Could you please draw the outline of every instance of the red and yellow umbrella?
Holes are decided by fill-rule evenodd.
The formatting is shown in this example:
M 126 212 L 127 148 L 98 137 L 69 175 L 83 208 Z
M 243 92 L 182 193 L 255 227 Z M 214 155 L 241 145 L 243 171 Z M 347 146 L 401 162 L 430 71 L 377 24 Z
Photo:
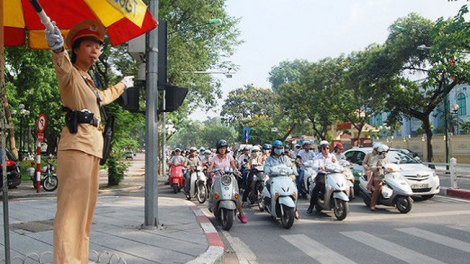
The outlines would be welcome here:
M 85 19 L 94 19 L 98 20 L 106 27 L 108 36 L 112 45 L 116 46 L 147 32 L 153 29 L 157 26 L 157 22 L 147 9 L 147 6 L 140 0 L 41 0 L 40 4 L 52 21 L 55 21 L 65 38 L 72 27 L 77 23 Z M 4 34 L 5 46 L 14 46 L 23 45 L 27 38 L 29 47 L 33 49 L 47 49 L 49 48 L 45 40 L 44 31 L 45 27 L 31 4 L 28 0 L 3 0 Z

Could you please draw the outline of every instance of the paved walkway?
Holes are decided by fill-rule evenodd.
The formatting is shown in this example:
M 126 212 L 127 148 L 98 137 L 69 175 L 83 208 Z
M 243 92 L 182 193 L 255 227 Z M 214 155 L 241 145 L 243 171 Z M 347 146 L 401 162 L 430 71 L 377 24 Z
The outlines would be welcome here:
M 94 217 L 90 241 L 90 260 L 99 263 L 120 263 L 139 264 L 162 263 L 223 263 L 224 245 L 217 231 L 210 221 L 194 203 L 178 198 L 159 197 L 158 202 L 158 220 L 163 224 L 158 227 L 142 228 L 144 217 L 144 197 L 112 196 L 111 189 L 104 189 L 99 191 L 109 195 L 99 197 Z M 10 252 L 12 263 L 52 263 L 52 254 L 53 220 L 56 210 L 55 192 L 51 193 L 42 192 L 37 195 L 29 182 L 23 182 L 19 189 L 11 190 L 8 204 L 10 245 Z M 120 188 L 142 188 L 143 176 L 136 176 L 125 179 Z M 2 216 L 0 245 L 5 248 L 4 229 L 4 222 Z M 4 262 L 5 256 L 5 250 L 0 253 L 0 262 Z M 102 172 L 101 181 L 106 183 L 106 174 Z

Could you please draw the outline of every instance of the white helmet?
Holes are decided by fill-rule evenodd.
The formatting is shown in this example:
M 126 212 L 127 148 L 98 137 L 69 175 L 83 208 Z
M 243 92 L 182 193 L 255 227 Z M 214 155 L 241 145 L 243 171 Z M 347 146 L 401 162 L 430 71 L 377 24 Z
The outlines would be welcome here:
M 321 148 L 325 146 L 329 146 L 329 142 L 325 140 L 321 140 L 323 141 L 320 141 L 319 146 Z
M 377 151 L 380 155 L 380 153 L 384 153 L 388 152 L 390 148 L 387 145 L 383 144 L 379 144 L 376 149 L 377 149 Z
M 252 152 L 255 151 L 261 151 L 260 147 L 256 145 L 257 146 L 253 146 L 251 150 Z
M 374 142 L 372 146 L 373 150 L 377 150 L 377 148 L 382 144 L 379 142 Z

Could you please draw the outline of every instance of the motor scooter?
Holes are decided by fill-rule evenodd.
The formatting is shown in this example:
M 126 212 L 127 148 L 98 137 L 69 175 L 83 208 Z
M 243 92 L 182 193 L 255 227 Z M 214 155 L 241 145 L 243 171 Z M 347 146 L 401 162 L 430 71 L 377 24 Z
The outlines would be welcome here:
M 183 169 L 183 163 L 173 164 L 175 163 L 170 163 L 170 185 L 173 189 L 174 194 L 175 193 L 178 193 L 184 185 L 183 182 L 184 178 Z
M 317 173 L 313 167 L 314 167 L 314 162 L 313 160 L 309 160 L 303 164 L 304 166 L 304 177 L 302 187 L 302 193 L 307 194 L 308 197 L 310 194 L 310 186 L 311 184 L 314 180 L 317 174 Z
M 264 211 L 264 207 L 260 201 L 262 201 L 262 195 L 263 189 L 268 178 L 266 174 L 264 172 L 264 167 L 262 166 L 254 166 L 256 167 L 252 168 L 253 172 L 253 178 L 251 184 L 251 191 L 248 197 L 251 203 L 252 204 L 253 204 L 257 203 L 260 210 L 260 211 Z
M 269 177 L 263 190 L 262 195 L 263 207 L 272 217 L 274 219 L 280 218 L 282 226 L 287 229 L 291 228 L 294 222 L 296 207 L 296 201 L 298 197 L 298 191 L 294 180 L 288 175 L 293 174 L 292 169 L 284 164 L 280 164 L 271 167 L 269 173 Z
M 347 182 L 349 185 L 349 189 L 347 193 L 348 193 L 349 200 L 353 200 L 355 197 L 355 189 L 354 191 L 355 178 L 351 168 L 352 164 L 349 161 L 345 160 L 339 160 L 339 166 L 340 164 L 343 168 L 343 174 L 345 175 Z
M 212 179 L 213 183 L 211 193 L 209 200 L 209 205 L 208 209 L 214 214 L 217 219 L 221 221 L 223 229 L 227 231 L 232 227 L 235 214 L 237 209 L 240 205 L 240 196 L 237 179 L 232 169 L 227 167 L 223 170 L 214 170 L 215 175 Z
M 318 195 L 318 198 L 315 205 L 315 209 L 319 212 L 323 210 L 333 210 L 336 218 L 341 221 L 345 219 L 349 210 L 349 199 L 348 194 L 350 186 L 344 174 L 344 168 L 337 163 L 332 164 L 327 164 L 325 167 L 325 171 L 319 171 L 317 175 L 324 172 L 325 176 L 324 183 L 319 182 L 312 178 L 310 194 L 311 195 L 315 184 L 322 184 L 322 187 Z
M 411 196 L 413 192 L 409 184 L 399 171 L 401 170 L 398 164 L 385 164 L 384 167 L 384 179 L 382 189 L 378 197 L 377 201 L 377 205 L 382 204 L 380 205 L 392 206 L 396 207 L 400 213 L 407 213 L 411 211 L 412 207 L 412 201 Z M 372 192 L 367 190 L 367 181 L 366 175 L 362 175 L 359 179 L 360 182 L 359 187 L 359 193 L 362 197 L 365 203 L 369 208 L 371 202 Z M 372 191 L 374 187 L 372 187 L 371 190 Z
M 40 179 L 40 183 L 44 190 L 48 192 L 52 192 L 58 188 L 58 179 L 57 175 L 54 171 L 54 165 L 49 162 L 48 163 L 47 165 L 42 167 L 41 170 Z M 36 173 L 36 169 L 32 167 L 27 169 L 27 173 L 30 177 L 30 178 L 33 183 L 33 186 L 36 190 L 37 188 Z
M 199 203 L 201 203 L 201 204 L 205 202 L 208 194 L 206 186 L 207 178 L 203 171 L 203 167 L 201 166 L 196 166 L 190 176 L 189 190 L 190 191 L 185 193 L 187 201 L 194 197 L 196 197 Z

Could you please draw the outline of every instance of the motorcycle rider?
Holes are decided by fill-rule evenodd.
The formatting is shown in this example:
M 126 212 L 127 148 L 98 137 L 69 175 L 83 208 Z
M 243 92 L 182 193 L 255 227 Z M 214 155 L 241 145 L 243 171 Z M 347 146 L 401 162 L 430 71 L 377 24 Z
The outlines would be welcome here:
M 306 213 L 311 214 L 313 210 L 313 208 L 317 201 L 319 193 L 324 186 L 325 182 L 325 178 L 326 172 L 325 174 L 326 165 L 329 164 L 336 163 L 337 161 L 335 156 L 329 150 L 329 142 L 325 140 L 322 140 L 319 145 L 320 153 L 315 157 L 314 162 L 314 169 L 318 171 L 318 173 L 315 179 L 315 185 L 312 191 L 311 196 L 310 203 Z
M 180 148 L 176 148 L 174 152 L 174 155 L 170 158 L 169 162 L 170 164 L 173 163 L 175 165 L 182 163 L 185 163 L 186 159 L 181 155 L 181 150 Z
M 384 166 L 389 163 L 390 163 L 387 157 L 387 154 L 389 150 L 388 146 L 384 144 L 379 144 L 377 147 L 377 154 L 374 158 L 372 162 L 372 166 L 371 168 L 374 185 L 374 191 L 371 199 L 370 208 L 371 211 L 375 211 L 375 208 L 379 193 L 380 193 L 382 188 L 384 177 Z
M 298 166 L 298 177 L 296 178 L 296 182 L 297 188 L 299 192 L 299 198 L 302 188 L 302 184 L 304 180 L 305 170 L 305 168 L 304 163 L 315 158 L 315 153 L 312 149 L 311 143 L 308 139 L 302 143 L 303 150 L 302 148 L 297 154 L 297 159 L 296 159 Z M 306 198 L 306 194 L 304 193 L 301 195 L 305 198 Z
M 282 164 L 284 164 L 289 167 L 292 168 L 293 173 L 295 174 L 297 172 L 294 169 L 290 158 L 284 155 L 284 148 L 283 143 L 279 140 L 273 141 L 271 155 L 268 157 L 265 163 L 264 168 L 265 173 L 270 177 L 271 167 Z M 295 214 L 295 218 L 298 219 L 300 218 L 297 208 L 296 209 Z M 270 192 L 270 186 L 268 180 L 266 187 Z
M 246 202 L 249 194 L 254 188 L 255 182 L 253 181 L 253 177 L 255 173 L 255 169 L 253 169 L 257 166 L 264 166 L 265 161 L 264 161 L 262 156 L 260 147 L 258 146 L 254 146 L 251 151 L 251 156 L 249 161 L 247 165 L 247 169 L 249 172 L 247 178 L 246 187 L 244 191 L 242 199 L 242 203 Z
M 338 142 L 337 142 L 334 147 L 333 153 L 335 156 L 337 160 L 346 160 L 346 157 L 343 152 L 344 147 L 342 143 Z
M 377 155 L 377 150 L 378 146 L 382 143 L 374 143 L 372 152 L 366 154 L 366 155 L 363 160 L 363 165 L 364 171 L 368 181 L 367 186 L 367 190 L 370 190 L 373 183 L 372 171 L 371 170 L 372 163 Z
M 238 156 L 237 161 L 237 163 L 239 171 L 241 171 L 242 175 L 242 178 L 239 178 L 238 182 L 240 188 L 245 189 L 246 187 L 246 180 L 248 172 L 247 165 L 250 158 L 250 153 L 249 155 L 250 149 L 248 146 L 246 146 L 242 149 L 242 153 Z
M 203 158 L 204 160 L 205 154 L 204 156 L 205 148 L 203 147 L 202 146 L 199 150 L 198 157 L 201 162 L 202 162 Z
M 221 139 L 217 142 L 216 149 L 216 155 L 214 155 L 211 161 L 210 168 L 209 166 L 208 171 L 212 171 L 215 169 L 222 170 L 226 167 L 230 167 L 238 174 L 240 173 L 237 168 L 233 156 L 227 153 L 228 149 L 228 144 L 226 140 Z M 243 211 L 243 205 L 241 201 L 238 209 L 239 213 L 238 217 L 243 224 L 248 223 L 246 218 Z M 213 203 L 212 202 L 212 196 L 210 196 L 209 204 Z M 213 193 L 213 190 L 210 191 Z
M 197 154 L 197 150 L 195 147 L 191 147 L 189 155 L 187 159 L 186 158 L 185 166 L 187 170 L 184 176 L 184 189 L 186 194 L 189 194 L 190 190 L 191 175 L 194 171 L 197 166 L 201 166 L 201 162 L 198 157 Z

